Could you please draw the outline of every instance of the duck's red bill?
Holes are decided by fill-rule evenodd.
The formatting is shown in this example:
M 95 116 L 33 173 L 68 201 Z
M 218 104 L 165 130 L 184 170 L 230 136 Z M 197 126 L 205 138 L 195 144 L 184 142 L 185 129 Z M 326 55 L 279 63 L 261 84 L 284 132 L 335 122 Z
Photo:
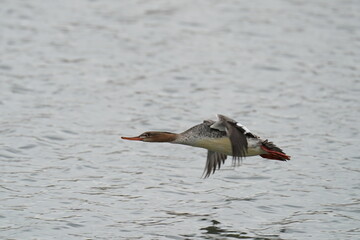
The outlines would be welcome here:
M 128 140 L 132 140 L 139 141 L 144 140 L 142 138 L 138 137 L 120 137 L 123 139 Z

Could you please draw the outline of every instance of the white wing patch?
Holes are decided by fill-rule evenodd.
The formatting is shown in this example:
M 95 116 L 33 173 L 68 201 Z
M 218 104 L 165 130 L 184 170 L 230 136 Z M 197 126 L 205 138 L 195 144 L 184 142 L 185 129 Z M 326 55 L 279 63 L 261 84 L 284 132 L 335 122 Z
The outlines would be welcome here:
M 244 128 L 244 134 L 251 133 L 251 132 L 248 128 L 241 124 L 242 123 L 237 122 L 236 124 L 237 126 L 242 128 L 243 130 Z
M 226 131 L 225 125 L 221 122 L 223 121 L 218 121 L 216 122 L 210 126 L 210 128 L 215 129 L 222 131 Z

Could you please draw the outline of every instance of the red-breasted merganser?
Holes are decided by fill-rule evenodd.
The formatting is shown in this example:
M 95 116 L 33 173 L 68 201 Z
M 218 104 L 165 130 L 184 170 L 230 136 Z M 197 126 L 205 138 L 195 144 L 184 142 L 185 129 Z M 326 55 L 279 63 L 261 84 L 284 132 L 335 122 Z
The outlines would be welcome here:
M 235 161 L 247 156 L 254 156 L 259 155 L 264 158 L 283 161 L 290 160 L 290 156 L 286 155 L 283 151 L 274 144 L 267 140 L 263 140 L 254 134 L 247 128 L 234 120 L 222 115 L 218 114 L 218 121 L 206 120 L 204 122 L 193 127 L 180 134 L 168 132 L 151 131 L 145 132 L 138 136 L 134 137 L 122 137 L 122 139 L 149 142 L 166 142 L 186 145 L 208 149 L 207 160 L 204 172 L 204 176 L 205 178 L 216 171 L 225 161 L 228 155 L 232 156 Z

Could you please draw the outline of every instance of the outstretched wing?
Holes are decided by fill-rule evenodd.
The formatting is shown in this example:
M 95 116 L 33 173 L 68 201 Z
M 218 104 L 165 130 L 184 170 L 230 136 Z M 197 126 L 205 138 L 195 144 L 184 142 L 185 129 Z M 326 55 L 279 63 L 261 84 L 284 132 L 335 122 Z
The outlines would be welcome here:
M 226 155 L 221 153 L 215 152 L 208 150 L 207 159 L 203 175 L 205 179 L 206 178 L 210 176 L 210 175 L 216 171 L 216 169 L 219 169 L 221 165 L 222 164 L 226 161 L 224 160 L 228 157 Z
M 230 140 L 232 149 L 232 154 L 234 158 L 235 159 L 239 159 L 246 156 L 248 144 L 246 136 L 248 135 L 252 135 L 248 129 L 234 120 L 222 115 L 218 114 L 218 118 L 219 120 L 212 125 L 211 124 L 211 128 L 217 129 L 221 131 L 225 131 Z
M 218 114 L 218 121 L 205 121 L 203 122 L 209 124 L 210 128 L 221 132 L 229 138 L 230 140 L 232 151 L 233 160 L 238 160 L 246 156 L 248 146 L 247 137 L 251 137 L 258 138 L 253 134 L 251 133 L 249 129 L 232 119 L 222 115 Z M 203 175 L 205 178 L 216 171 L 224 163 L 227 156 L 221 153 L 215 152 L 208 150 L 207 160 Z

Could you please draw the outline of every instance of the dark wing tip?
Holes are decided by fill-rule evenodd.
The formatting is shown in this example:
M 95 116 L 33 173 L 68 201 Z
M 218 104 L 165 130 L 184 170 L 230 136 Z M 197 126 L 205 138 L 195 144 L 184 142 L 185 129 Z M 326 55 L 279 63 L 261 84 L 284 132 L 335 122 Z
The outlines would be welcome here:
M 205 167 L 203 174 L 203 178 L 207 178 L 212 174 L 218 169 L 220 169 L 221 165 L 226 161 L 224 160 L 228 157 L 226 155 L 221 153 L 215 152 L 209 150 L 207 155 L 207 159 Z

